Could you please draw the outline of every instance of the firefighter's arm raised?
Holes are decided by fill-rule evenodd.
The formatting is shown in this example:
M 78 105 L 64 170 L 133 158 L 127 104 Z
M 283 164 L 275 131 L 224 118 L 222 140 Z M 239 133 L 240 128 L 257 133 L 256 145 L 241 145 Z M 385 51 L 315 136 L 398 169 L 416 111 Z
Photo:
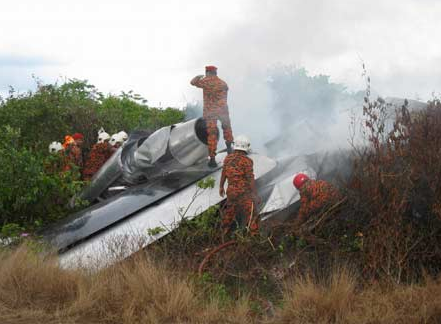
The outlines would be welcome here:
M 204 75 L 200 75 L 196 76 L 190 81 L 191 85 L 201 88 L 203 88 L 203 85 L 202 80 L 204 77 Z

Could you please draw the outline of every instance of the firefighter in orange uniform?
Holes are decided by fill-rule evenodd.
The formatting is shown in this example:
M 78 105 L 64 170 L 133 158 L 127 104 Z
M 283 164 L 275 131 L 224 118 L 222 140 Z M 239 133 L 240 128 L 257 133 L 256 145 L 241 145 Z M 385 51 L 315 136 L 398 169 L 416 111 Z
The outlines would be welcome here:
M 112 155 L 116 150 L 109 142 L 111 136 L 103 130 L 105 129 L 101 129 L 98 133 L 98 142 L 93 146 L 88 159 L 85 164 L 83 172 L 83 180 L 87 181 L 91 179 L 95 173 L 99 171 L 99 170 Z
M 66 160 L 63 172 L 71 170 L 72 165 L 75 165 L 81 170 L 83 166 L 83 160 L 81 146 L 82 148 L 84 136 L 80 133 L 75 133 L 74 135 L 65 137 L 66 141 L 63 145 L 65 148 L 64 153 L 65 151 L 65 158 Z
M 66 135 L 64 139 L 64 143 L 62 145 L 64 150 L 65 149 L 69 146 L 69 145 L 74 143 L 75 141 L 72 136 L 68 135 Z
M 227 197 L 226 208 L 223 214 L 222 225 L 224 235 L 228 232 L 235 221 L 240 228 L 247 228 L 253 235 L 258 233 L 257 206 L 260 202 L 256 189 L 253 168 L 253 161 L 247 155 L 250 150 L 250 141 L 244 136 L 238 136 L 234 143 L 234 152 L 230 154 L 225 158 L 221 177 L 219 193 L 222 198 L 225 194 L 224 186 L 227 179 L 228 181 L 228 187 L 226 193 Z
M 208 147 L 210 160 L 208 164 L 211 167 L 216 167 L 216 163 L 215 159 L 218 137 L 217 120 L 220 120 L 223 130 L 223 134 L 226 144 L 228 153 L 232 153 L 232 146 L 233 138 L 227 102 L 228 88 L 227 84 L 217 76 L 217 68 L 214 66 L 206 66 L 206 76 L 201 75 L 197 76 L 191 80 L 191 84 L 199 88 L 203 88 L 203 117 L 205 120 L 207 125 Z
M 334 186 L 327 182 L 322 180 L 316 180 L 310 179 L 305 173 L 299 173 L 294 178 L 293 183 L 297 190 L 299 190 L 301 200 L 301 204 L 298 215 L 298 221 L 301 223 L 307 220 L 308 217 L 315 214 L 316 215 L 325 211 L 340 200 L 341 196 L 337 189 Z

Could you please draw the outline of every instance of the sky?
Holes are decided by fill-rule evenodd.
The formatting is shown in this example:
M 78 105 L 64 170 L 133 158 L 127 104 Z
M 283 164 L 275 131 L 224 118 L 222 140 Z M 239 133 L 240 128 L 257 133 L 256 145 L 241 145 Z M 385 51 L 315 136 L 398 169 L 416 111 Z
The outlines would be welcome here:
M 201 92 L 189 86 L 189 79 L 204 72 L 204 65 L 218 64 L 220 76 L 229 83 L 238 87 L 230 92 L 232 102 L 243 80 L 263 75 L 267 69 L 276 64 L 303 66 L 312 74 L 328 74 L 333 81 L 344 83 L 349 89 L 358 90 L 364 86 L 361 76 L 361 61 L 365 62 L 372 79 L 373 88 L 386 96 L 402 96 L 426 100 L 441 89 L 441 45 L 439 45 L 441 1 L 431 0 L 395 0 L 381 1 L 355 0 L 311 1 L 293 0 L 251 0 L 195 1 L 164 0 L 86 1 L 20 0 L 15 2 L 5 1 L 0 5 L 0 93 L 6 93 L 10 85 L 22 92 L 35 87 L 34 75 L 47 83 L 70 78 L 87 79 L 104 92 L 134 91 L 140 93 L 153 105 L 183 107 L 187 101 L 201 100 Z

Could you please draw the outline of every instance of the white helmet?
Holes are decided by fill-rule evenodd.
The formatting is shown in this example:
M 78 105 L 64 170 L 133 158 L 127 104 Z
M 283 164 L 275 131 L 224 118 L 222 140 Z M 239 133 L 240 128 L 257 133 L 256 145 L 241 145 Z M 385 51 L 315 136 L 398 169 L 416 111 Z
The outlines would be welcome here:
M 119 133 L 115 133 L 117 134 L 113 134 L 110 139 L 109 143 L 113 146 L 114 146 L 118 143 L 123 143 L 123 141 Z
M 128 134 L 124 131 L 120 131 L 118 134 L 122 140 L 122 141 L 126 141 L 128 138 Z
M 98 132 L 98 139 L 97 143 L 102 143 L 110 139 L 110 135 L 106 132 L 105 131 L 102 126 L 101 128 Z
M 234 142 L 233 146 L 234 150 L 240 150 L 249 153 L 251 149 L 249 140 L 246 136 L 242 135 L 238 135 L 234 140 Z
M 49 146 L 49 152 L 53 154 L 54 154 L 64 149 L 63 148 L 63 147 L 61 143 L 59 142 L 53 141 L 55 142 L 52 142 Z

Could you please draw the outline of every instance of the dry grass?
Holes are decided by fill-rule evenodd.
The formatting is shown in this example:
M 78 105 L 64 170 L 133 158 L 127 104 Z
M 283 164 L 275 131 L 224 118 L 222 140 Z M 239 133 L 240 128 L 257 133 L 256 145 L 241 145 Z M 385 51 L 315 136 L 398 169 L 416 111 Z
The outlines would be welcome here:
M 344 268 L 333 272 L 328 279 L 314 280 L 308 275 L 286 284 L 283 301 L 283 307 L 276 312 L 275 318 L 271 319 L 268 323 L 380 323 L 441 323 L 441 280 L 426 279 L 425 283 L 420 285 L 389 285 L 383 288 L 379 283 L 367 284 L 362 289 L 353 273 Z
M 195 286 L 182 275 L 183 271 L 171 271 L 151 262 L 144 256 L 138 256 L 131 260 L 95 274 L 88 274 L 83 271 L 67 271 L 59 269 L 54 261 L 44 262 L 23 247 L 11 253 L 2 253 L 0 267 L 0 323 L 173 323 L 246 323 L 250 321 L 246 301 L 226 311 L 219 306 L 215 299 L 208 302 L 195 291 Z
M 248 296 L 226 306 L 217 301 L 216 296 L 209 298 L 189 279 L 190 273 L 180 270 L 173 271 L 150 261 L 143 255 L 95 274 L 89 274 L 83 271 L 68 271 L 59 269 L 54 261 L 43 261 L 23 247 L 11 252 L 0 252 L 0 323 L 176 323 L 382 323 L 441 323 L 441 280 L 426 279 L 424 283 L 417 285 L 400 285 L 360 284 L 359 278 L 346 268 L 333 269 L 328 277 L 316 279 L 309 275 L 291 277 L 285 284 L 281 307 L 268 311 L 274 316 L 265 318 L 256 316 L 252 306 L 253 296 Z
M 345 269 L 334 273 L 329 280 L 324 280 L 324 284 L 317 284 L 315 279 L 308 275 L 294 279 L 290 282 L 286 284 L 285 289 L 283 303 L 283 309 L 279 311 L 278 316 L 279 323 L 292 323 L 293 320 L 302 323 L 326 323 L 339 322 L 351 309 L 351 301 L 355 295 L 355 289 L 356 283 L 354 277 L 350 275 Z

